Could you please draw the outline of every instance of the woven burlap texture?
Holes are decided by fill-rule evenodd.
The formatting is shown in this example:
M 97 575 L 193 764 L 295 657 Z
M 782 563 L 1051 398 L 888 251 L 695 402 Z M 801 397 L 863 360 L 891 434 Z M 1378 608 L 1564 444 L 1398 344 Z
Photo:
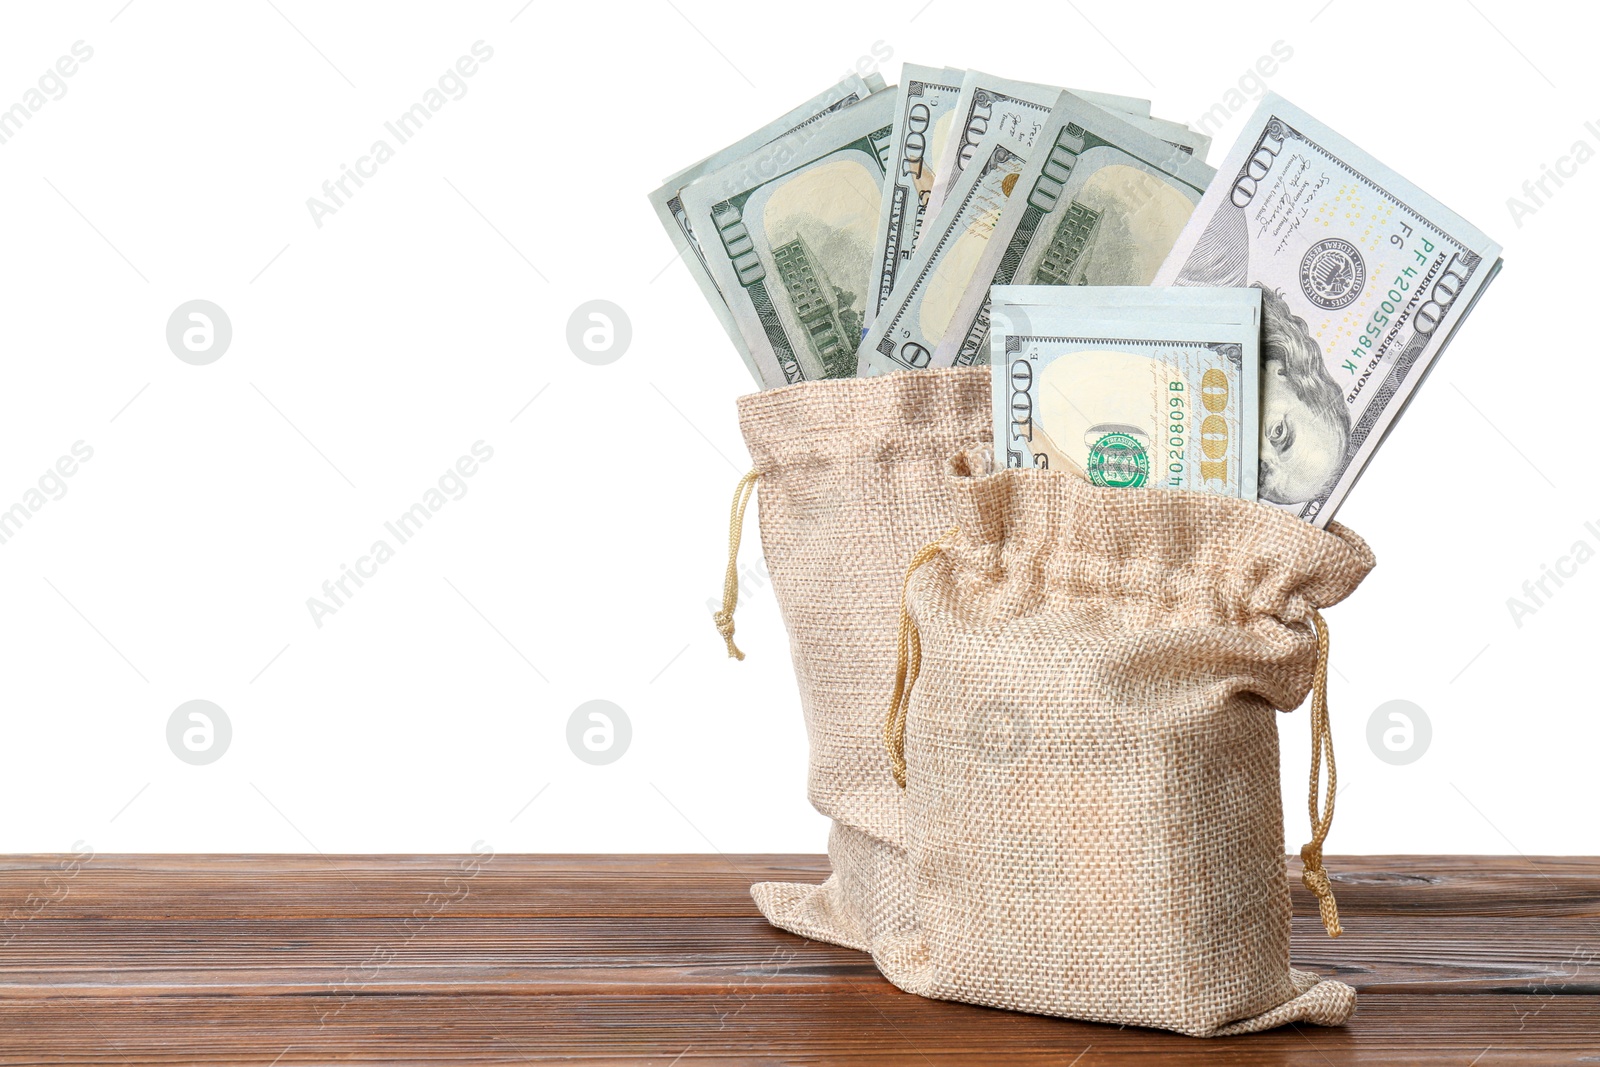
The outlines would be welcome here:
M 908 928 L 910 902 L 903 846 L 902 794 L 886 772 L 881 724 L 892 684 L 901 582 L 912 555 L 951 524 L 947 458 L 992 436 L 988 368 L 964 368 L 802 383 L 740 398 L 740 425 L 756 471 L 761 542 L 776 598 L 786 625 L 810 747 L 808 794 L 815 808 L 833 820 L 828 844 L 833 873 L 824 884 L 760 883 L 751 889 L 757 904 L 772 924 L 807 937 L 863 950 Z
M 906 845 L 912 914 L 910 926 L 873 946 L 879 969 L 904 990 L 930 997 L 1206 1036 L 1242 1033 L 1294 1022 L 1341 1024 L 1354 1009 L 1354 990 L 1289 967 L 1290 912 L 1275 711 L 1296 708 L 1310 689 L 1317 653 L 1310 613 L 1347 597 L 1375 563 L 1363 540 L 1335 522 L 1324 531 L 1267 506 L 1211 494 L 1153 489 L 1102 489 L 1064 471 L 989 471 L 990 456 L 977 450 L 952 459 L 947 490 L 955 530 L 907 583 L 906 606 L 921 638 L 922 662 L 905 710 Z

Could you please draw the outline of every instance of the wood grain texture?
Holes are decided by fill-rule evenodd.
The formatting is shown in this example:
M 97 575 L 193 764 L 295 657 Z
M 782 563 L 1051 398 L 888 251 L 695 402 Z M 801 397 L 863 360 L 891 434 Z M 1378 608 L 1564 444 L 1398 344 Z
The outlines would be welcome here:
M 1356 1017 L 1343 1029 L 1304 1027 L 1211 1042 L 912 998 L 886 983 L 865 955 L 775 931 L 761 920 L 746 891 L 753 880 L 821 881 L 828 867 L 821 856 L 318 856 L 230 856 L 0 857 L 0 1064 L 485 1064 L 541 1062 L 660 1064 L 1133 1064 L 1600 1064 L 1600 858 L 1348 857 L 1329 860 L 1347 933 L 1335 942 L 1323 935 L 1310 895 L 1295 886 L 1294 954 L 1297 965 L 1342 978 L 1364 991 Z

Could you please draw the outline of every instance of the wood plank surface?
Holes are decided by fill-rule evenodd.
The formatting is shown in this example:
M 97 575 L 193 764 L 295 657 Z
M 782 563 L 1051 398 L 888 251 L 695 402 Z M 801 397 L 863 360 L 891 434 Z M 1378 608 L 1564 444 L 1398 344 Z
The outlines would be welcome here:
M 884 982 L 866 955 L 779 932 L 762 921 L 747 893 L 753 880 L 821 881 L 829 869 L 821 856 L 232 856 L 0 856 L 0 1065 L 63 1064 L 587 1063 L 916 1064 L 1228 1063 L 1233 1064 L 1600 1064 L 1600 858 L 1348 857 L 1329 859 L 1347 933 L 1335 942 L 1322 933 L 1310 895 L 1295 886 L 1295 964 L 1348 981 L 1363 992 L 1356 1016 L 1346 1028 L 1289 1027 L 1263 1035 L 1212 1041 L 1003 1012 L 912 997 Z
M 688 1067 L 696 1064 L 823 1065 L 964 1065 L 1244 1064 L 1425 1065 L 1582 1064 L 1600 1062 L 1600 1011 L 1589 997 L 1372 996 L 1345 1028 L 1293 1027 L 1246 1037 L 1207 1040 L 1001 1012 L 964 1005 L 843 993 L 764 995 L 754 988 L 742 997 L 635 995 L 542 998 L 415 995 L 360 997 L 348 1003 L 277 997 L 66 1000 L 41 1010 L 0 1009 L 0 1064 L 256 1065 L 260 1067 L 338 1063 L 428 1064 L 619 1063 Z

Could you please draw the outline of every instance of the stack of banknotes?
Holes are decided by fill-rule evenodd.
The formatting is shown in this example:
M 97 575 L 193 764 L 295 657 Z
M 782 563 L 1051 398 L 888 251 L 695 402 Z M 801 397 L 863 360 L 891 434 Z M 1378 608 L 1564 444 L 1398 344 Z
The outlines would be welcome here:
M 854 75 L 739 142 L 666 179 L 650 198 L 677 249 L 762 389 L 815 380 L 990 363 L 994 377 L 996 454 L 1010 466 L 1067 468 L 1103 485 L 1188 488 L 1261 500 L 1322 526 L 1330 519 L 1401 410 L 1500 267 L 1500 246 L 1432 198 L 1288 101 L 1267 93 L 1218 171 L 1204 163 L 1210 139 L 1182 124 L 1151 116 L 1147 100 L 1008 80 L 977 71 L 905 65 L 899 87 Z

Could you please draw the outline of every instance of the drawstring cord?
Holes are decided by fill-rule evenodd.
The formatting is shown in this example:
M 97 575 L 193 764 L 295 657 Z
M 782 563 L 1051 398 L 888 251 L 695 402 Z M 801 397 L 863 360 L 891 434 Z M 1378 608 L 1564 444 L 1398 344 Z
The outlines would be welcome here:
M 884 730 L 884 738 L 895 782 L 903 790 L 906 786 L 905 735 L 907 709 L 911 692 L 921 668 L 921 645 L 920 634 L 909 613 L 907 602 L 909 586 L 915 571 L 943 549 L 945 540 L 956 532 L 953 527 L 938 540 L 921 548 L 909 563 L 903 583 L 897 638 L 895 682 Z
M 734 613 L 737 602 L 739 587 L 737 560 L 745 511 L 760 473 L 753 469 L 741 478 L 736 488 L 730 512 L 729 545 L 724 584 L 722 608 L 714 614 L 716 628 L 725 641 L 729 656 L 742 661 L 745 657 L 734 643 Z
M 1327 699 L 1329 636 L 1326 624 L 1318 611 L 1311 610 L 1317 633 L 1317 655 L 1312 693 L 1311 716 L 1312 751 L 1308 805 L 1312 830 L 1312 840 L 1300 849 L 1303 862 L 1302 883 L 1316 896 L 1323 924 L 1330 937 L 1337 938 L 1343 933 L 1331 884 L 1322 863 L 1322 847 L 1332 823 L 1337 787 L 1337 780 Z M 1327 765 L 1327 785 L 1322 810 L 1319 816 L 1318 801 L 1322 759 L 1325 750 Z

